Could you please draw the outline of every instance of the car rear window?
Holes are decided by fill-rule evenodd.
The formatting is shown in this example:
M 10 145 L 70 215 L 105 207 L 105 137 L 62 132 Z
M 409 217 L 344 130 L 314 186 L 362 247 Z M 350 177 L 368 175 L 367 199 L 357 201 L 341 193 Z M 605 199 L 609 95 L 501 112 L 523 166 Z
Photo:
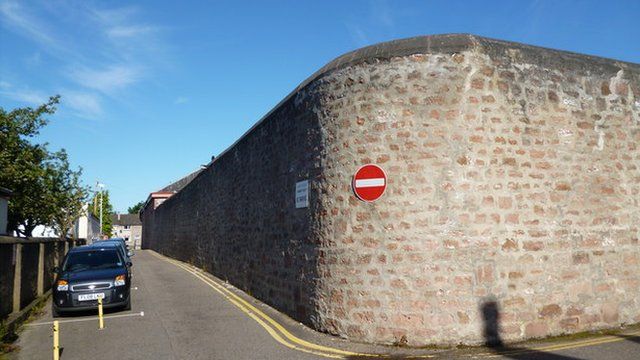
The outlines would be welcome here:
M 116 250 L 110 250 L 100 249 L 95 251 L 89 251 L 73 252 L 69 254 L 63 266 L 63 271 L 77 271 L 93 269 L 103 269 L 123 266 L 123 263 Z

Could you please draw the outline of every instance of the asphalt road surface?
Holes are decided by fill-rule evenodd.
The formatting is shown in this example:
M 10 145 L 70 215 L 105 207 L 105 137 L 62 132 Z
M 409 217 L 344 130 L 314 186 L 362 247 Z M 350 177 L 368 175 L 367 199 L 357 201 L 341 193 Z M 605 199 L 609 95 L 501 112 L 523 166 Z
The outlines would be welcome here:
M 105 328 L 101 330 L 95 313 L 86 313 L 60 318 L 60 333 L 61 359 L 321 359 L 330 358 L 381 359 L 380 353 L 388 358 L 479 359 L 538 359 L 554 360 L 597 359 L 640 360 L 640 330 L 632 328 L 618 335 L 592 337 L 587 339 L 532 343 L 496 350 L 483 348 L 461 349 L 422 350 L 374 346 L 352 343 L 313 331 L 212 277 L 187 265 L 162 257 L 151 251 L 137 251 L 134 261 L 134 275 L 132 287 L 132 311 L 108 311 L 105 316 Z M 26 326 L 16 344 L 20 349 L 9 358 L 36 360 L 52 358 L 52 319 L 48 302 L 43 315 Z

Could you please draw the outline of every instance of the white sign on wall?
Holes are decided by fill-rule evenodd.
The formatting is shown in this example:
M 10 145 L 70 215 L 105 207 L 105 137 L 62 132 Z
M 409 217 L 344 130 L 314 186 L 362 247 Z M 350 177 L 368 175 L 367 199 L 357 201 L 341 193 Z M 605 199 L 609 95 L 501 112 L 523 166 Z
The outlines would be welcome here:
M 296 208 L 305 208 L 309 206 L 309 180 L 305 180 L 296 183 L 295 194 L 295 200 Z

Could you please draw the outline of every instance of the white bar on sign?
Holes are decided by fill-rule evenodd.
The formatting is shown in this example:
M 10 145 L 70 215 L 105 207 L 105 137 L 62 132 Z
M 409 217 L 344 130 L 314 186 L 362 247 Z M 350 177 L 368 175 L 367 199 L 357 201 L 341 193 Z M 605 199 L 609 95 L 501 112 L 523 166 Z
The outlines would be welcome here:
M 295 202 L 296 208 L 305 208 L 309 206 L 309 180 L 305 180 L 296 183 L 295 192 Z
M 355 186 L 359 188 L 364 187 L 375 187 L 384 186 L 385 184 L 385 179 L 383 178 L 372 178 L 370 179 L 356 179 L 355 184 Z

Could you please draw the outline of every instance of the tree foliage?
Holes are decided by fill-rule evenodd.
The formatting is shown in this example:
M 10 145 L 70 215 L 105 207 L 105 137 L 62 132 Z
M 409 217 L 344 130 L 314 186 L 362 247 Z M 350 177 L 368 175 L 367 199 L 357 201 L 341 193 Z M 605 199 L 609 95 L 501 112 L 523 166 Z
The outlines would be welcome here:
M 145 202 L 143 201 L 141 201 L 128 208 L 128 213 L 131 214 L 135 214 L 139 213 L 142 208 L 143 207 Z
M 68 157 L 64 149 L 54 154 L 53 159 L 47 165 L 48 175 L 46 178 L 48 182 L 47 186 L 51 192 L 50 203 L 52 207 L 52 219 L 51 224 L 59 234 L 68 234 L 73 227 L 74 223 L 83 213 L 83 208 L 88 195 L 88 189 L 80 183 L 81 169 L 75 170 L 71 169 L 68 161 Z
M 77 208 L 81 207 L 86 195 L 86 190 L 80 183 L 81 169 L 73 170 L 69 167 L 68 157 L 64 149 L 57 152 L 50 152 L 45 144 L 34 143 L 34 138 L 48 122 L 45 116 L 53 114 L 59 101 L 59 96 L 53 96 L 47 103 L 35 108 L 28 107 L 14 109 L 10 111 L 0 108 L 0 170 L 0 185 L 12 190 L 13 194 L 9 202 L 8 231 L 15 231 L 22 236 L 31 236 L 33 229 L 39 225 L 48 225 L 58 229 L 61 236 L 67 235 L 66 229 L 70 229 L 69 223 L 73 224 L 79 215 Z
M 93 214 L 96 218 L 100 219 L 100 198 L 102 193 L 102 234 L 111 237 L 112 233 L 112 221 L 110 216 L 113 212 L 113 207 L 110 202 L 109 191 L 95 192 L 94 196 L 92 201 L 91 210 Z

